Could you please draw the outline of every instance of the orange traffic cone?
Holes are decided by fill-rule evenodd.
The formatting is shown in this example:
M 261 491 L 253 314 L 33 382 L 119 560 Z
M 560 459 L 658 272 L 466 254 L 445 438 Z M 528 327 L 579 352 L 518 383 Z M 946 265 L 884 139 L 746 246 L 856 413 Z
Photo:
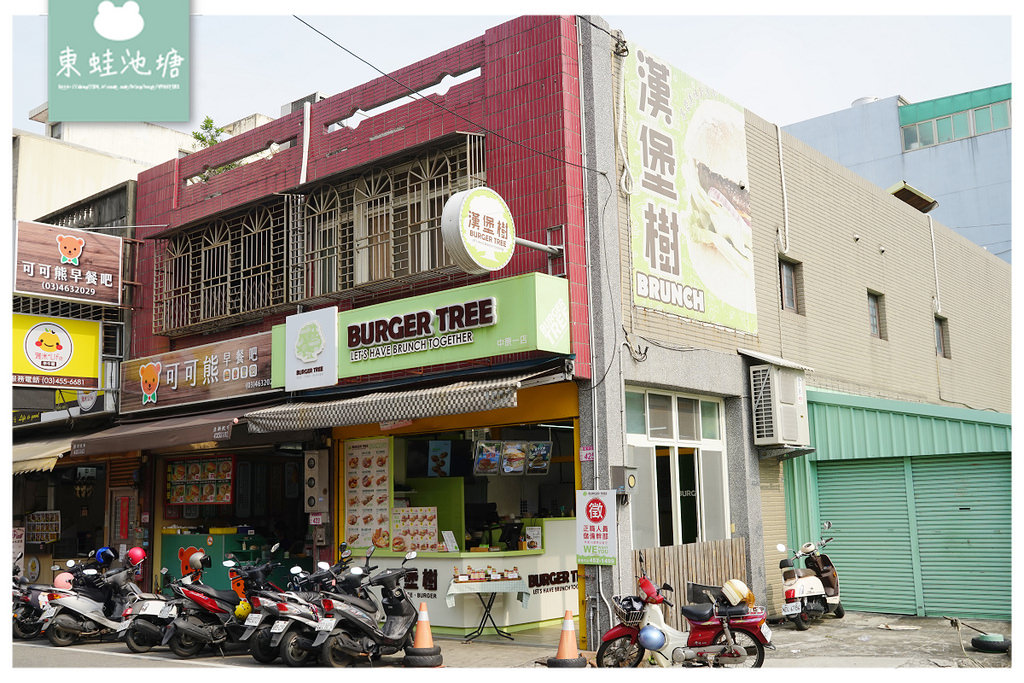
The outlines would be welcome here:
M 443 660 L 440 647 L 434 645 L 430 628 L 427 606 L 425 602 L 421 602 L 416 626 L 413 646 L 405 649 L 405 656 L 402 664 L 407 667 L 435 667 L 442 666 Z
M 420 602 L 417 624 L 415 630 L 414 647 L 418 649 L 433 648 L 434 646 L 431 632 L 426 602 Z
M 580 668 L 588 666 L 586 658 L 580 655 L 577 647 L 573 619 L 573 614 L 571 610 L 567 610 L 564 617 L 556 656 L 547 660 L 547 666 L 553 668 Z

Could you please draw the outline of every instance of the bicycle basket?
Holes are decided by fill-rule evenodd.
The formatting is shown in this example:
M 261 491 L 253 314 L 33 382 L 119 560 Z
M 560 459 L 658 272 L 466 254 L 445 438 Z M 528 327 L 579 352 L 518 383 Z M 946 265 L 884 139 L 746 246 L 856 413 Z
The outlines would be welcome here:
M 643 615 L 644 603 L 638 596 L 613 596 L 613 603 L 616 617 L 625 625 L 635 627 L 640 625 Z

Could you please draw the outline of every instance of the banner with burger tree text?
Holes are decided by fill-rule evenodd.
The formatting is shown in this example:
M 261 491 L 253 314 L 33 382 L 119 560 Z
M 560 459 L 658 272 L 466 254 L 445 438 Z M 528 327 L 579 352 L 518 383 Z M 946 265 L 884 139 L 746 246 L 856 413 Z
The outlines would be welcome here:
M 757 332 L 754 287 L 751 218 L 743 109 L 646 50 L 632 49 L 624 64 L 625 130 L 631 186 L 630 202 L 633 305 L 749 333 Z

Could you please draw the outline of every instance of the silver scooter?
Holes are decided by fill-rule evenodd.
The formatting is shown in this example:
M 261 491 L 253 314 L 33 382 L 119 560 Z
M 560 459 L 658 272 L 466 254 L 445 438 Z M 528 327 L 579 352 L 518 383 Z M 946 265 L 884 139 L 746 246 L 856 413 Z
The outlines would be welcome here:
M 789 558 L 780 561 L 783 578 L 784 596 L 783 615 L 791 620 L 798 631 L 808 630 L 811 619 L 830 613 L 841 619 L 845 614 L 845 610 L 841 603 L 838 576 L 835 566 L 827 555 L 819 551 L 835 539 L 830 538 L 819 538 L 819 543 L 807 542 Z M 806 568 L 795 567 L 795 561 L 804 557 Z M 826 531 L 832 527 L 831 522 L 825 521 L 822 527 Z M 778 543 L 777 548 L 780 552 L 787 552 L 786 546 Z
M 68 646 L 83 638 L 116 634 L 125 608 L 141 599 L 158 599 L 155 594 L 145 593 L 134 583 L 133 576 L 138 567 L 130 565 L 101 574 L 94 568 L 86 568 L 69 559 L 66 567 L 73 576 L 72 589 L 51 588 L 47 607 L 41 616 L 42 630 L 51 644 L 60 647 Z

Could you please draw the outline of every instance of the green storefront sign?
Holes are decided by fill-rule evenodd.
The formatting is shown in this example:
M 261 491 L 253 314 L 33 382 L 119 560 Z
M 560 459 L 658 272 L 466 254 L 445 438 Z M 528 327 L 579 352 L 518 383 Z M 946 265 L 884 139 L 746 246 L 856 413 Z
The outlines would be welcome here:
M 531 351 L 544 351 L 559 354 L 569 354 L 569 301 L 567 280 L 538 273 L 532 273 L 342 312 L 338 314 L 338 378 L 345 378 Z M 273 356 L 272 387 L 283 387 L 285 383 L 285 325 L 273 328 Z

